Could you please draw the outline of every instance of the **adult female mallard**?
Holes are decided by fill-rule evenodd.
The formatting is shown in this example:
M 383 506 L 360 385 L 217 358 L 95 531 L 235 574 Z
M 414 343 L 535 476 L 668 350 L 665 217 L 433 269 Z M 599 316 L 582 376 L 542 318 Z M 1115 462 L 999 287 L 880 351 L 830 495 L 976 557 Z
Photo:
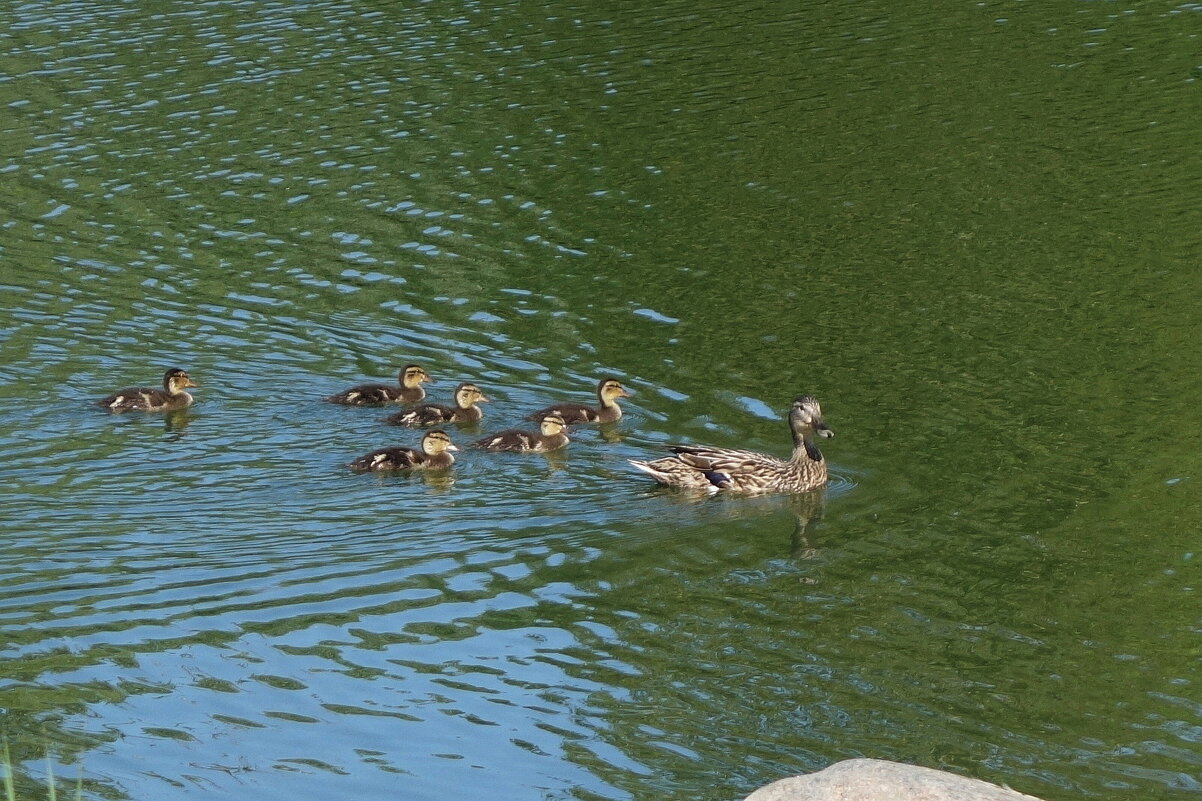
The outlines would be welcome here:
M 199 387 L 183 369 L 171 368 L 163 376 L 163 389 L 143 387 L 131 387 L 120 390 L 96 402 L 96 405 L 115 411 L 166 411 L 186 408 L 193 403 L 193 397 L 185 389 L 189 387 Z
M 353 460 L 348 466 L 352 470 L 363 472 L 372 471 L 413 470 L 435 470 L 449 467 L 455 462 L 451 452 L 458 450 L 446 433 L 438 428 L 425 433 L 420 442 L 420 451 L 405 447 L 392 447 L 379 449 Z
M 788 418 L 794 444 L 792 456 L 787 460 L 751 451 L 700 446 L 668 446 L 675 455 L 651 461 L 629 460 L 631 464 L 664 485 L 700 489 L 713 493 L 722 490 L 743 493 L 796 493 L 814 489 L 826 483 L 828 474 L 825 460 L 812 439 L 813 435 L 831 437 L 835 434 L 822 420 L 821 410 L 817 399 L 809 395 L 800 395 L 794 400 Z
M 398 386 L 375 383 L 362 384 L 326 398 L 326 402 L 338 404 L 359 406 L 389 403 L 415 403 L 425 398 L 425 392 L 421 385 L 424 382 L 435 383 L 421 366 L 408 364 L 398 374 Z
M 385 422 L 389 424 L 415 427 L 451 423 L 467 423 L 479 421 L 484 413 L 476 404 L 490 401 L 474 383 L 464 382 L 459 384 L 454 393 L 455 407 L 439 404 L 425 404 L 406 411 L 396 413 L 386 418 Z
M 598 383 L 596 391 L 599 401 L 599 409 L 577 403 L 566 403 L 553 405 L 527 415 L 526 420 L 538 421 L 550 414 L 559 414 L 567 424 L 584 423 L 608 423 L 616 421 L 622 417 L 622 411 L 616 401 L 619 397 L 628 397 L 632 394 L 615 378 L 604 378 Z
M 556 414 L 550 414 L 542 417 L 539 433 L 516 429 L 509 429 L 485 437 L 473 443 L 472 447 L 498 451 L 543 452 L 553 451 L 565 447 L 570 441 L 564 432 L 566 425 L 562 417 Z

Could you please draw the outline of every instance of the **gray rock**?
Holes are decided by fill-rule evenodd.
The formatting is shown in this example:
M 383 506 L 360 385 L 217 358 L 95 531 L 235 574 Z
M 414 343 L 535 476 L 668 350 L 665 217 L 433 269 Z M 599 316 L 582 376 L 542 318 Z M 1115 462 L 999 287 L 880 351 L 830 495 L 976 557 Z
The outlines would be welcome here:
M 745 801 L 1040 801 L 1037 798 L 979 780 L 964 777 L 938 770 L 882 760 L 861 758 L 839 762 L 813 774 L 783 779 L 760 788 L 746 797 Z

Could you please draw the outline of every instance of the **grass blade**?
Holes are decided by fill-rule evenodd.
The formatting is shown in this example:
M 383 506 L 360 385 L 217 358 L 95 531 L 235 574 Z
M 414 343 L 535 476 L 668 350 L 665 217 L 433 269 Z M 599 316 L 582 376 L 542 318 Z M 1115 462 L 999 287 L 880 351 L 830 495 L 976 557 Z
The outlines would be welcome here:
M 12 764 L 8 741 L 6 737 L 3 740 L 3 762 L 4 772 L 3 783 L 6 795 L 6 801 L 16 801 Z

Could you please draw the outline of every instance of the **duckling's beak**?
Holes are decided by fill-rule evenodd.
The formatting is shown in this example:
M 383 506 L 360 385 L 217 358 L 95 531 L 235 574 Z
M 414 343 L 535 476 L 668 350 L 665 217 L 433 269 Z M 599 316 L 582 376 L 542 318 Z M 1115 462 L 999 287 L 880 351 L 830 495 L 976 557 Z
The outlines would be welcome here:
M 195 382 L 190 378 L 188 378 L 184 386 L 187 387 L 199 387 L 200 385 Z
M 459 448 L 453 444 L 450 444 L 446 446 L 445 450 L 450 451 L 459 451 Z
M 491 402 L 491 400 L 487 397 L 481 394 L 477 396 L 477 402 Z
M 820 436 L 827 438 L 833 438 L 834 432 L 823 422 L 819 421 L 814 424 L 815 433 Z
M 623 387 L 619 387 L 619 397 L 631 397 L 634 393 Z

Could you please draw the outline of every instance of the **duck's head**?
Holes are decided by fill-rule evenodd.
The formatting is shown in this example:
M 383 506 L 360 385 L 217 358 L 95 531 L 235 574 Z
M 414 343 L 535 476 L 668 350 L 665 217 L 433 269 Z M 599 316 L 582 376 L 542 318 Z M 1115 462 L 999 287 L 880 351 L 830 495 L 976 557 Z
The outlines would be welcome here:
M 540 422 L 540 433 L 544 436 L 555 436 L 565 431 L 566 427 L 566 423 L 561 415 L 552 413 L 544 416 Z
M 597 390 L 599 398 L 604 402 L 611 402 L 617 398 L 622 397 L 630 397 L 631 393 L 623 387 L 619 380 L 615 378 L 605 378 L 599 382 Z
M 816 435 L 829 438 L 834 436 L 834 432 L 823 422 L 821 410 L 818 400 L 813 395 L 799 395 L 794 399 L 789 416 L 791 427 L 795 430 L 810 430 Z
M 173 395 L 177 395 L 184 392 L 187 387 L 199 387 L 190 377 L 186 371 L 178 368 L 171 368 L 164 373 L 163 385 L 168 394 Z
M 452 442 L 448 434 L 444 431 L 440 429 L 434 429 L 425 433 L 421 441 L 421 447 L 424 453 L 431 456 L 440 454 L 446 451 L 458 451 L 458 449 Z
M 469 382 L 463 382 L 457 386 L 454 395 L 455 401 L 458 406 L 465 409 L 473 406 L 477 403 L 486 402 L 490 402 L 490 399 L 485 396 L 479 387 Z
M 422 382 L 436 383 L 421 366 L 410 364 L 402 368 L 399 375 L 399 383 L 406 388 L 411 389 L 418 388 Z

